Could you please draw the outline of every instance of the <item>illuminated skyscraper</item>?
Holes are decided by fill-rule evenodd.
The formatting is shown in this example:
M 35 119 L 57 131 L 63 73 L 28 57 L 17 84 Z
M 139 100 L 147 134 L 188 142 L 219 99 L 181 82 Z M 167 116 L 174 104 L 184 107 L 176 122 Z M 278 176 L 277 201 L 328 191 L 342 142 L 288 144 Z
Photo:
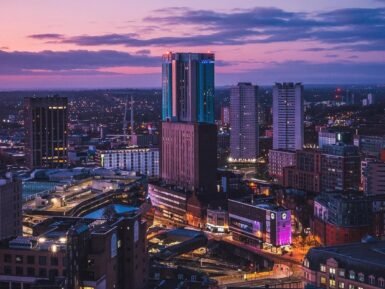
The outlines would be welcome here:
M 304 141 L 304 121 L 303 98 L 303 86 L 299 83 L 276 83 L 273 88 L 273 149 L 291 150 L 291 151 L 303 149 Z
M 258 106 L 257 93 L 258 87 L 254 86 L 250 83 L 240 83 L 231 89 L 230 100 L 230 118 L 231 126 L 230 149 L 230 160 L 236 162 L 244 162 L 255 163 L 258 156 L 258 138 L 259 134 L 258 117 Z
M 163 90 L 162 109 L 162 121 L 171 120 L 176 121 L 195 122 L 214 123 L 214 54 L 210 53 L 168 53 L 163 55 L 162 74 L 162 86 Z
M 214 54 L 208 53 L 168 53 L 163 56 L 162 74 L 163 78 L 163 114 L 161 150 L 161 178 L 168 183 L 180 186 L 188 190 L 203 192 L 216 192 L 216 127 L 214 123 Z
M 55 97 L 35 97 L 25 98 L 24 107 L 25 116 L 24 120 L 25 132 L 25 147 L 28 168 L 45 167 L 61 167 L 67 164 L 67 105 L 68 101 L 66 97 L 53 96 Z

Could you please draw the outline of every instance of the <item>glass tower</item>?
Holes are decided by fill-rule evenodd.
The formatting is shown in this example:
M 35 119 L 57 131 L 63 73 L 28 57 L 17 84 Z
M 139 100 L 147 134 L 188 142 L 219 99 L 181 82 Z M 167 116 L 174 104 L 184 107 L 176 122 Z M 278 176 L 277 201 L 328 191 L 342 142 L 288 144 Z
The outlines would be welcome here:
M 210 53 L 168 53 L 163 55 L 162 72 L 162 121 L 169 121 L 192 122 L 207 123 L 214 123 L 214 65 L 215 61 L 214 54 Z

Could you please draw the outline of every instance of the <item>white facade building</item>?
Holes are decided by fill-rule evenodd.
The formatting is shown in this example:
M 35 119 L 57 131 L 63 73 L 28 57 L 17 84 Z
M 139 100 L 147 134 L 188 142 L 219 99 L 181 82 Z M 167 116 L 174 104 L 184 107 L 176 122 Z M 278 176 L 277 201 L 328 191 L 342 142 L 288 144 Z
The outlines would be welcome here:
M 159 176 L 159 148 L 139 148 L 134 148 L 121 149 L 105 150 L 97 150 L 97 159 L 100 166 L 109 169 L 119 169 L 138 172 L 138 173 L 152 177 L 155 177 Z
M 292 150 L 290 151 L 300 150 L 303 148 L 304 140 L 304 121 L 303 86 L 299 83 L 276 83 L 273 88 L 273 149 Z

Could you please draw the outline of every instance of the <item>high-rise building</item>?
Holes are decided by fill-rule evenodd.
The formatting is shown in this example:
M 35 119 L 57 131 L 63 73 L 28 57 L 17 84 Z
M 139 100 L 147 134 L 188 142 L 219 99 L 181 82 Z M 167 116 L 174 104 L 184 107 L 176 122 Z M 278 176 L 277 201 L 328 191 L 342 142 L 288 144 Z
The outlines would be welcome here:
M 321 191 L 348 190 L 356 190 L 359 188 L 360 180 L 360 156 L 357 147 L 350 145 L 345 145 L 340 143 L 335 145 L 325 145 L 322 150 L 321 163 Z
M 11 237 L 15 237 L 22 234 L 22 186 L 21 181 L 15 181 L 11 179 L 0 179 L 0 240 L 6 239 Z
M 299 150 L 303 148 L 304 140 L 304 119 L 303 96 L 303 86 L 299 83 L 276 83 L 273 88 L 273 149 L 293 150 Z
M 230 114 L 231 126 L 230 149 L 230 162 L 255 163 L 258 156 L 259 133 L 258 118 L 258 104 L 257 93 L 258 87 L 253 85 L 250 83 L 237 83 L 239 84 L 231 89 L 230 98 Z
M 216 191 L 216 167 L 217 157 L 216 153 L 217 149 L 216 138 L 217 131 L 215 125 L 202 123 L 167 122 L 163 122 L 162 127 L 161 169 L 161 178 L 168 183 L 183 187 L 187 190 L 211 193 Z
M 25 118 L 24 122 L 25 130 L 25 146 L 27 165 L 30 168 L 45 167 L 63 167 L 67 162 L 67 109 L 68 101 L 66 97 L 53 96 L 55 97 L 31 97 L 25 98 Z
M 170 120 L 177 121 L 214 123 L 214 54 L 210 53 L 169 53 L 163 55 L 162 74 L 162 121 Z
M 208 53 L 204 54 L 194 53 L 169 53 L 163 56 L 162 73 L 162 113 L 160 173 L 161 177 L 160 183 L 152 183 L 149 187 L 149 195 L 154 206 L 156 213 L 174 223 L 187 223 L 192 226 L 203 227 L 205 220 L 205 209 L 209 200 L 217 191 L 216 183 L 217 153 L 217 128 L 214 122 L 214 54 Z M 177 220 L 173 217 L 176 209 L 179 215 Z

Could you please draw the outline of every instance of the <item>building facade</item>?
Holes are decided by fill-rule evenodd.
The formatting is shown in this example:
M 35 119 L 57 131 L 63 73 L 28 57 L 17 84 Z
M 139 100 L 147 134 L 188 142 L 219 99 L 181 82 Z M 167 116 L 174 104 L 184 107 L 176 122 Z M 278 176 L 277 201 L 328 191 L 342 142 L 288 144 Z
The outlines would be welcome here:
M 232 88 L 230 94 L 230 116 L 231 124 L 230 147 L 230 162 L 249 163 L 255 163 L 259 153 L 258 147 L 259 143 L 258 106 L 258 96 L 257 98 L 258 87 L 253 85 L 250 83 L 238 83 L 238 85 Z
M 159 150 L 158 148 L 144 148 L 134 147 L 132 148 L 123 149 L 101 150 L 96 150 L 96 158 L 98 165 L 107 169 L 119 169 L 138 172 L 138 173 L 152 177 L 159 177 L 159 167 L 160 163 Z
M 296 151 L 296 162 L 295 166 L 289 167 L 284 167 L 284 178 L 283 185 L 294 189 L 303 190 L 309 192 L 318 193 L 320 192 L 321 174 L 321 154 L 319 150 L 313 150 L 307 149 L 307 150 Z
M 322 150 L 321 163 L 321 191 L 347 190 L 358 190 L 360 183 L 360 158 L 358 150 L 355 146 L 349 145 L 345 145 L 340 143 L 335 145 L 325 145 Z
M 25 144 L 26 160 L 28 168 L 49 167 L 53 168 L 60 167 L 67 165 L 67 135 L 68 101 L 66 97 L 53 96 L 55 97 L 29 97 L 24 99 L 24 116 L 25 138 Z
M 0 179 L 0 240 L 7 239 L 11 237 L 15 237 L 22 234 L 22 185 L 21 181 L 17 181 L 10 179 Z
M 287 167 L 291 167 L 295 165 L 296 163 L 296 152 L 292 151 L 280 150 L 270 150 L 269 153 L 269 175 L 279 183 L 283 184 L 284 180 L 284 168 Z
M 0 288 L 12 289 L 17 288 L 43 288 L 35 286 L 40 282 L 46 283 L 45 288 L 54 288 L 83 289 L 96 289 L 103 288 L 107 289 L 120 288 L 125 289 L 132 288 L 140 289 L 145 288 L 148 281 L 148 268 L 146 230 L 146 222 L 142 221 L 139 215 L 133 215 L 104 220 L 97 220 L 74 218 L 65 218 L 59 217 L 49 219 L 38 225 L 33 237 L 18 237 L 0 245 Z M 61 279 L 63 286 L 58 287 L 54 286 Z
M 343 289 L 376 289 L 385 288 L 385 241 L 368 241 L 370 242 L 353 243 L 348 245 L 325 247 L 318 247 L 310 249 L 303 262 L 304 280 L 305 285 L 315 286 L 317 288 L 323 288 L 332 289 L 336 288 Z
M 217 133 L 216 126 L 212 124 L 202 123 L 163 122 L 162 127 L 161 165 L 161 178 L 168 183 L 183 187 L 190 191 L 196 190 L 203 193 L 216 193 L 216 188 L 217 147 L 216 137 Z
M 304 139 L 304 119 L 303 86 L 299 83 L 276 83 L 273 88 L 273 149 L 278 151 L 278 149 L 295 151 L 303 149 Z
M 170 52 L 163 55 L 162 72 L 162 120 L 165 121 L 169 120 L 176 121 L 214 123 L 214 66 L 215 58 L 213 53 L 174 53 Z
M 327 245 L 334 245 L 360 241 L 363 236 L 371 233 L 372 223 L 372 204 L 370 200 L 356 192 L 349 193 L 339 192 L 333 193 L 325 193 L 316 197 L 314 201 L 314 211 L 312 228 L 313 234 L 319 237 L 322 244 Z
M 276 247 L 286 246 L 291 244 L 291 211 L 270 203 L 260 203 L 251 199 L 235 200 L 229 199 L 228 202 L 229 224 L 229 228 L 234 239 L 255 246 L 260 246 L 263 244 L 267 244 Z
M 367 159 L 361 162 L 361 179 L 363 190 L 365 195 L 380 195 L 385 194 L 385 162 L 373 159 Z

